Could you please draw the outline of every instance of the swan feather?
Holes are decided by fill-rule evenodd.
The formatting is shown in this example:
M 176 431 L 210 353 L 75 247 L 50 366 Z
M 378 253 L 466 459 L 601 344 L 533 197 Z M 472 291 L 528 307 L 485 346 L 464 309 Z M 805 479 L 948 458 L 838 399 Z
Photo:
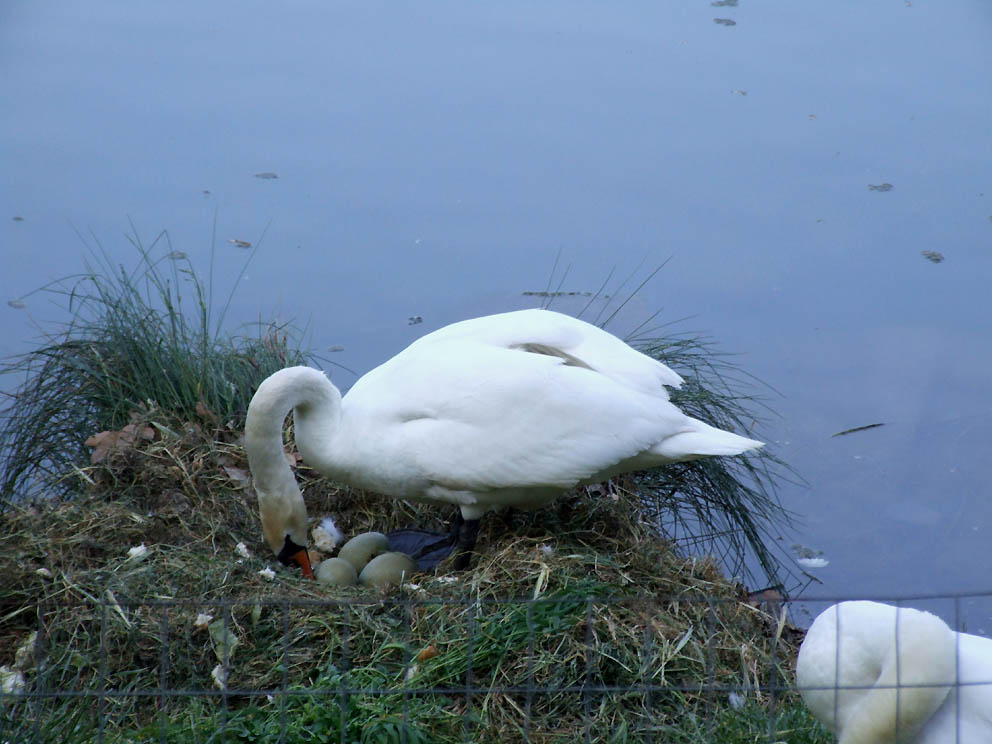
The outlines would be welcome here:
M 815 619 L 800 648 L 796 669 L 797 685 L 810 711 L 838 736 L 838 744 L 986 744 L 992 740 L 992 639 L 953 631 L 939 617 L 919 610 L 867 601 L 847 601 L 829 607 Z

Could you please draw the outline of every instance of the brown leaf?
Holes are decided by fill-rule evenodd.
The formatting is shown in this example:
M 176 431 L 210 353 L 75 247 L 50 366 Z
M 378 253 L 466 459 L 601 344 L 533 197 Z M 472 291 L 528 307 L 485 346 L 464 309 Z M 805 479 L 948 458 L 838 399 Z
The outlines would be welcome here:
M 419 652 L 416 657 L 418 662 L 422 662 L 438 656 L 440 652 L 434 644 L 430 644 Z
M 250 481 L 250 472 L 244 469 L 231 466 L 223 466 L 223 469 L 230 479 L 241 487 L 246 487 Z
M 215 424 L 219 421 L 218 416 L 208 408 L 202 399 L 197 402 L 195 409 L 198 416 L 205 420 L 209 421 Z
M 138 427 L 133 424 L 128 424 L 120 430 L 118 438 L 118 443 L 129 444 L 133 443 L 138 437 Z
M 91 454 L 91 463 L 95 464 L 103 461 L 111 449 L 115 447 L 120 436 L 120 432 L 112 431 L 103 431 L 86 439 L 84 443 L 86 446 L 94 448 Z
M 108 441 L 112 444 L 116 442 L 119 432 L 106 431 L 102 431 L 87 438 L 84 442 L 85 446 L 92 447 L 105 446 Z

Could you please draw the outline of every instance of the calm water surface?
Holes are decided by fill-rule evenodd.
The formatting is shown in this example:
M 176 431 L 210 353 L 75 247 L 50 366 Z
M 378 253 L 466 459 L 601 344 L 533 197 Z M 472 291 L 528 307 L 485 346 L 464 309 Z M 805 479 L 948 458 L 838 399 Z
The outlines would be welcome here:
M 982 0 L 802 3 L 742 1 L 735 7 L 699 2 L 564 3 L 181 2 L 153 5 L 11 0 L 0 6 L 0 163 L 0 300 L 17 299 L 46 281 L 82 269 L 83 236 L 129 266 L 128 217 L 148 242 L 162 229 L 205 271 L 215 214 L 218 296 L 224 296 L 247 254 L 228 240 L 263 241 L 231 310 L 232 324 L 274 315 L 310 324 L 313 344 L 360 374 L 424 332 L 457 319 L 532 304 L 521 291 L 543 288 L 557 252 L 571 267 L 564 289 L 594 290 L 615 264 L 624 273 L 673 259 L 642 294 L 634 315 L 662 308 L 665 321 L 692 316 L 678 328 L 711 334 L 747 368 L 782 394 L 762 435 L 809 483 L 783 490 L 782 501 L 804 519 L 793 540 L 825 552 L 820 595 L 861 596 L 992 590 L 988 576 L 992 507 L 983 461 L 992 446 L 992 319 L 988 297 L 992 268 L 992 6 Z M 0 353 L 25 350 L 36 336 L 29 319 L 57 318 L 57 311 L 35 294 L 22 311 L 0 304 Z M 992 620 L 984 610 L 969 616 L 969 629 L 992 633 Z M 879 421 L 886 426 L 838 438 L 833 433 Z M 335 369 L 335 380 L 347 387 L 355 377 Z

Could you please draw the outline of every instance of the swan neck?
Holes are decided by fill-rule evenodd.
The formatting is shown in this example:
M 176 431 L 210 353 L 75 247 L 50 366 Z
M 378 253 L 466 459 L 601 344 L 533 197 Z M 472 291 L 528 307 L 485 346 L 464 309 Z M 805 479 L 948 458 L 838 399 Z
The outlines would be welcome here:
M 320 463 L 311 461 L 312 456 L 321 461 L 329 458 L 330 437 L 340 418 L 341 395 L 321 371 L 305 367 L 292 367 L 275 372 L 260 385 L 249 406 L 245 427 L 245 447 L 258 499 L 263 531 L 271 548 L 277 553 L 281 550 L 287 535 L 297 544 L 305 546 L 307 542 L 307 519 L 306 508 L 294 475 L 286 458 L 283 443 L 285 417 L 293 410 L 297 446 L 305 458 L 319 469 Z

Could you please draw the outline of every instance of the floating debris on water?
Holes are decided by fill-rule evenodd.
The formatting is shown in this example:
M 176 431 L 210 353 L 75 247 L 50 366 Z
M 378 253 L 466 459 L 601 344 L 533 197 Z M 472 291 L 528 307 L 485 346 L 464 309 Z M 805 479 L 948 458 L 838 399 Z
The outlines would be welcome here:
M 253 244 L 250 242 L 238 239 L 228 239 L 228 243 L 240 248 L 250 248 Z
M 17 298 L 12 300 L 8 300 L 7 303 L 11 308 L 18 309 L 25 309 L 26 307 L 25 303 Z
M 929 250 L 922 250 L 921 254 L 924 258 L 933 263 L 938 263 L 943 262 L 945 258 L 943 254 L 937 251 Z
M 717 24 L 727 26 L 735 26 L 737 22 L 731 19 L 721 18 L 714 18 L 713 21 Z
M 543 290 L 539 291 L 523 291 L 521 296 L 531 296 L 548 298 L 561 297 L 590 297 L 594 294 L 589 291 L 550 291 Z M 599 296 L 605 299 L 610 299 L 610 295 L 604 294 Z
M 852 433 L 864 431 L 884 426 L 884 422 L 880 422 L 856 427 L 843 430 L 830 436 L 835 437 L 851 434 Z
M 417 315 L 415 316 L 410 316 L 408 319 L 408 325 L 414 325 L 419 324 L 423 322 L 422 316 Z
M 276 179 L 279 177 L 277 173 L 271 172 L 262 172 L 254 174 L 254 177 L 261 179 L 268 180 Z
M 890 191 L 895 187 L 890 183 L 885 182 L 880 184 L 869 184 L 867 187 L 869 190 L 879 192 L 886 192 Z
M 797 563 L 804 568 L 821 568 L 829 565 L 829 561 L 823 557 L 823 551 L 810 548 L 798 543 L 795 543 L 791 546 L 797 557 Z

